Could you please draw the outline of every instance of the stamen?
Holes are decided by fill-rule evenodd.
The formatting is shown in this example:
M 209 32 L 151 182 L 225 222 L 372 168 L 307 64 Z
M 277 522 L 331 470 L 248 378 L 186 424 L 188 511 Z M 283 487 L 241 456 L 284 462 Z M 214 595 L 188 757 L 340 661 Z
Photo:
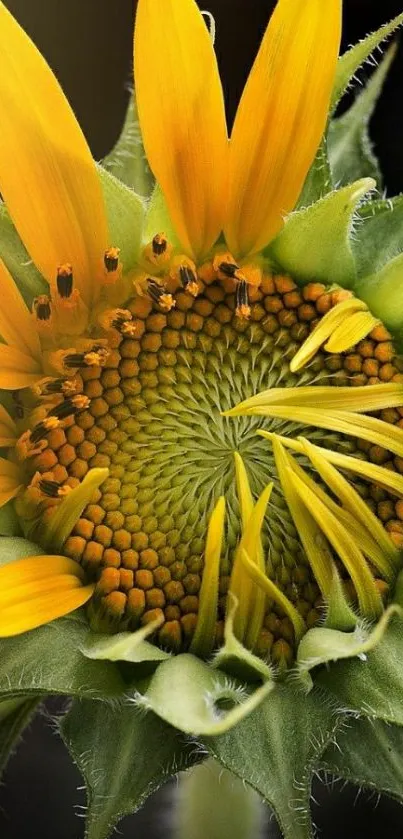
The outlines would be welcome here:
M 73 273 L 71 264 L 66 263 L 59 266 L 57 272 L 57 287 L 58 293 L 61 298 L 66 299 L 70 298 L 73 290 Z
M 120 249 L 116 247 L 110 247 L 105 251 L 104 258 L 104 262 L 105 268 L 108 273 L 112 273 L 117 271 L 119 265 L 119 261 Z
M 244 274 L 236 263 L 221 261 L 217 267 L 220 272 L 226 277 L 236 280 L 240 282 L 246 282 Z
M 56 378 L 51 378 L 49 377 L 35 384 L 32 389 L 36 396 L 41 397 L 56 394 L 63 394 L 67 396 L 71 396 L 77 392 L 78 388 L 77 382 L 72 379 Z
M 237 316 L 242 319 L 249 319 L 251 314 L 251 308 L 249 302 L 248 287 L 246 281 L 242 280 L 237 284 L 235 293 L 236 313 Z
M 50 416 L 45 419 L 34 427 L 30 433 L 30 441 L 33 445 L 44 439 L 49 432 L 57 428 L 61 427 L 61 422 L 59 418 L 55 416 Z
M 197 276 L 193 270 L 187 265 L 184 265 L 179 268 L 179 275 L 180 281 L 185 291 L 190 294 L 194 297 L 197 297 L 200 291 Z
M 45 439 L 39 440 L 37 444 L 33 444 L 31 432 L 28 430 L 21 435 L 16 444 L 16 452 L 19 460 L 23 461 L 30 457 L 39 455 L 46 449 L 48 444 Z
M 154 236 L 152 243 L 152 251 L 155 256 L 160 256 L 164 254 L 167 250 L 168 242 L 166 235 L 163 233 L 159 233 Z
M 51 317 L 51 303 L 50 298 L 46 295 L 41 295 L 33 300 L 33 311 L 38 321 L 45 323 L 49 321 Z
M 102 346 L 95 345 L 92 350 L 85 353 L 68 353 L 64 355 L 63 360 L 64 365 L 68 368 L 84 368 L 90 366 L 104 366 L 106 362 L 110 352 L 108 349 Z
M 149 295 L 155 304 L 165 311 L 171 311 L 176 306 L 176 302 L 172 294 L 168 293 L 164 286 L 149 278 L 148 283 L 148 291 Z
M 44 479 L 39 480 L 39 488 L 42 493 L 50 498 L 61 498 L 68 494 L 71 490 L 71 487 L 67 485 L 64 486 L 56 481 L 52 480 Z
M 76 415 L 86 409 L 90 406 L 90 399 L 82 394 L 78 394 L 70 398 L 66 399 L 52 410 L 49 416 L 54 416 L 60 419 L 65 419 L 70 416 Z

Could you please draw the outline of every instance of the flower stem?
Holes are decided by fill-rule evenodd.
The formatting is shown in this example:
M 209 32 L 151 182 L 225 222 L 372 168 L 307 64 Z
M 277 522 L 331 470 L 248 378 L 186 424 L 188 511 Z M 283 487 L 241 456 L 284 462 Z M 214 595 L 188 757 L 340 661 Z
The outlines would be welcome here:
M 174 838 L 179 839 L 239 839 L 257 839 L 262 835 L 265 818 L 265 809 L 257 793 L 214 760 L 210 759 L 180 776 L 176 804 Z

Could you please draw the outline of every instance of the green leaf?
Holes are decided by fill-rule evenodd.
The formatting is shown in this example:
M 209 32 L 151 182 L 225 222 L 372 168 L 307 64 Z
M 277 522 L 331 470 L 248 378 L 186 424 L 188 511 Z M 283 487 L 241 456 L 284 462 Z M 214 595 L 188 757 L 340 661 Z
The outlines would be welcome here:
M 24 728 L 28 725 L 39 705 L 41 700 L 36 698 L 27 700 L 23 699 L 6 700 L 0 703 L 0 775 L 2 774 L 10 755 Z
M 119 703 L 111 705 L 86 700 L 74 702 L 71 709 L 62 722 L 61 731 L 64 740 L 73 758 L 84 777 L 87 789 L 88 801 L 86 839 L 107 839 L 118 821 L 124 816 L 138 810 L 149 795 L 171 776 L 193 764 L 199 759 L 194 747 L 184 742 L 179 733 L 151 713 L 144 715 L 132 706 Z
M 331 106 L 332 112 L 336 108 L 343 95 L 349 87 L 361 65 L 368 60 L 371 55 L 382 42 L 391 36 L 403 23 L 403 12 L 389 22 L 367 37 L 354 46 L 340 57 L 337 70 L 336 79 L 332 95 Z
M 365 660 L 366 654 L 375 648 L 379 644 L 387 629 L 388 624 L 392 617 L 397 612 L 402 616 L 400 607 L 393 605 L 384 612 L 381 618 L 372 630 L 361 623 L 352 632 L 348 632 L 322 627 L 316 627 L 308 631 L 299 644 L 297 658 L 297 673 L 309 691 L 314 685 L 309 671 L 320 665 L 343 659 L 358 657 Z
M 335 775 L 358 785 L 371 788 L 379 792 L 383 792 L 397 799 L 403 803 L 403 729 L 397 726 L 389 725 L 377 720 L 356 719 L 348 722 L 346 729 L 341 729 L 336 736 L 335 744 L 329 746 L 322 758 L 320 768 Z
M 172 246 L 176 247 L 180 247 L 180 243 L 171 221 L 167 205 L 160 186 L 157 184 L 154 189 L 148 205 L 144 236 L 144 243 L 150 242 L 154 236 L 158 233 L 164 232 Z
M 109 172 L 98 165 L 98 172 L 101 182 L 107 213 L 109 228 L 110 244 L 120 248 L 120 257 L 125 274 L 136 265 L 140 254 L 146 208 L 145 200 L 118 180 Z
M 84 644 L 88 629 L 87 624 L 75 616 L 63 618 L 32 631 L 15 637 L 0 639 L 0 658 L 1 662 L 0 683 L 0 697 L 33 697 L 44 694 L 58 694 L 96 698 L 112 697 L 124 693 L 125 686 L 116 666 L 110 662 L 90 661 L 79 650 Z
M 20 523 L 17 515 L 15 511 L 13 501 L 7 502 L 7 504 L 0 508 L 0 536 L 18 536 L 22 534 Z
M 278 685 L 257 710 L 229 732 L 218 738 L 209 738 L 204 741 L 207 749 L 223 766 L 248 783 L 265 799 L 275 812 L 285 839 L 311 839 L 313 834 L 309 808 L 312 774 L 319 758 L 334 735 L 338 720 L 330 703 L 326 702 L 321 694 L 314 691 L 307 696 L 297 692 L 288 684 Z
M 403 324 L 403 286 L 402 282 L 403 262 L 403 253 L 390 261 L 379 271 L 368 277 L 358 280 L 355 286 L 355 292 L 368 306 L 372 313 L 383 321 L 384 325 L 394 333 L 400 344 L 402 339 L 401 331 Z
M 403 194 L 392 199 L 376 201 L 363 204 L 358 210 L 359 223 L 357 224 L 352 245 L 357 267 L 357 274 L 360 279 L 376 273 L 395 257 L 401 254 L 403 249 Z
M 341 707 L 347 711 L 366 717 L 377 719 L 403 726 L 403 621 L 399 616 L 393 616 L 379 644 L 362 659 L 353 659 L 333 664 L 328 671 L 322 669 L 317 671 L 314 678 L 314 683 L 329 691 Z
M 384 59 L 350 109 L 340 117 L 331 121 L 328 134 L 328 150 L 333 182 L 339 185 L 345 185 L 364 177 L 373 177 L 376 181 L 379 189 L 382 185 L 382 176 L 378 162 L 373 150 L 369 135 L 369 123 L 392 63 L 396 54 L 396 44 L 388 50 Z
M 5 205 L 0 202 L 0 257 L 4 262 L 12 275 L 22 295 L 29 306 L 31 306 L 33 298 L 48 291 L 48 286 L 34 265 L 30 257 L 21 241 L 17 232 L 11 220 Z
M 350 238 L 352 230 L 354 213 L 359 202 L 368 191 L 375 186 L 373 179 L 365 178 L 349 186 L 330 193 L 324 198 L 306 209 L 295 212 L 289 216 L 283 229 L 268 250 L 268 254 L 281 269 L 287 272 L 302 284 L 315 280 L 327 284 L 338 284 L 345 288 L 350 287 L 354 282 L 356 274 L 355 261 L 352 252 Z
M 325 135 L 317 152 L 315 159 L 309 171 L 301 194 L 297 205 L 297 209 L 301 209 L 309 206 L 315 203 L 332 190 L 333 185 L 328 155 L 327 139 Z
M 214 670 L 191 654 L 181 654 L 161 663 L 152 677 L 149 685 L 143 696 L 138 694 L 135 700 L 140 707 L 152 711 L 171 725 L 188 734 L 195 735 L 218 735 L 235 725 L 258 706 L 274 687 L 274 682 L 268 682 L 249 695 L 240 682 L 229 678 L 218 670 Z
M 132 91 L 125 120 L 120 137 L 112 150 L 102 161 L 104 168 L 126 185 L 142 196 L 147 197 L 151 194 L 154 184 L 154 179 L 147 161 L 143 145 L 137 109 Z

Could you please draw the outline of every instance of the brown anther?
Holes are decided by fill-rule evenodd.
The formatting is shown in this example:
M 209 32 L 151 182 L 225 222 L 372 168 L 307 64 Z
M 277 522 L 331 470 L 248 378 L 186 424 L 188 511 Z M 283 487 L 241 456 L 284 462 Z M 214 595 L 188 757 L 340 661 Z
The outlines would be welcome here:
M 155 256 L 160 256 L 164 254 L 167 250 L 168 242 L 166 235 L 163 233 L 158 233 L 153 237 L 152 242 L 152 251 Z
M 235 263 L 227 262 L 222 260 L 217 267 L 220 272 L 226 277 L 237 280 L 240 282 L 246 282 L 245 277 L 239 266 Z
M 249 319 L 251 314 L 251 308 L 249 304 L 248 286 L 246 282 L 243 280 L 237 283 L 235 295 L 236 309 L 236 314 L 239 318 L 244 319 Z
M 82 394 L 77 394 L 66 399 L 55 407 L 49 415 L 61 419 L 66 419 L 67 417 L 75 415 L 84 410 L 88 409 L 90 405 L 90 399 L 86 396 Z
M 105 251 L 104 258 L 104 264 L 107 272 L 110 273 L 117 271 L 119 265 L 119 261 L 120 249 L 116 247 L 110 247 Z
M 71 396 L 77 392 L 77 384 L 73 379 L 53 378 L 48 377 L 48 378 L 42 380 L 33 386 L 32 389 L 36 396 L 40 397 L 55 394 L 63 394 L 67 396 Z
M 148 292 L 153 302 L 165 311 L 169 311 L 176 306 L 176 302 L 172 294 L 168 293 L 165 287 L 154 280 L 150 278 L 148 281 Z
M 59 266 L 57 270 L 57 289 L 58 293 L 61 298 L 66 299 L 70 298 L 73 290 L 73 273 L 71 264 L 66 263 Z
M 45 495 L 50 498 L 61 498 L 67 495 L 71 491 L 71 487 L 67 486 L 63 486 L 58 482 L 54 480 L 44 479 L 40 479 L 38 483 L 41 492 Z
M 200 290 L 196 274 L 194 272 L 188 265 L 184 265 L 179 268 L 179 275 L 180 281 L 185 291 L 190 294 L 194 297 L 197 297 L 200 291 Z
M 34 456 L 40 455 L 46 448 L 48 444 L 46 440 L 43 439 L 38 441 L 36 445 L 32 443 L 31 432 L 28 430 L 21 435 L 16 444 L 16 452 L 18 457 L 21 461 Z
M 51 303 L 50 298 L 46 295 L 41 295 L 34 299 L 33 304 L 33 311 L 38 321 L 47 323 L 46 322 L 50 320 L 51 316 Z
M 34 445 L 45 438 L 48 432 L 55 429 L 60 427 L 61 423 L 59 418 L 55 416 L 49 416 L 41 422 L 34 427 L 30 433 L 30 443 Z M 31 456 L 34 452 L 30 452 Z

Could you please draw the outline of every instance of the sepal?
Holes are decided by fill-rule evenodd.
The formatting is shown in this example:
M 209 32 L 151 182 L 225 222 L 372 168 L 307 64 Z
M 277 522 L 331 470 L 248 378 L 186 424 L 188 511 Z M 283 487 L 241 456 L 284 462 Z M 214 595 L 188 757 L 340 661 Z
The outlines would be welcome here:
M 334 743 L 329 746 L 320 762 L 320 769 L 337 777 L 374 790 L 378 793 L 383 792 L 403 803 L 403 729 L 394 725 L 388 725 L 380 720 L 358 719 L 349 723 L 337 733 Z
M 396 337 L 398 349 L 401 349 L 403 320 L 403 286 L 402 282 L 403 266 L 403 253 L 390 261 L 377 272 L 356 282 L 355 289 L 358 296 L 366 303 L 373 314 L 381 319 L 384 324 Z
M 351 235 L 354 224 L 354 214 L 358 204 L 367 193 L 375 187 L 375 182 L 370 178 L 364 178 L 347 187 L 332 192 L 312 206 L 294 213 L 289 216 L 282 231 L 268 249 L 268 255 L 280 269 L 288 273 L 302 285 L 315 280 L 327 284 L 338 284 L 345 288 L 349 288 L 354 284 L 356 273 L 355 262 L 351 246 Z
M 398 614 L 401 618 L 403 614 L 400 607 L 392 604 L 382 616 L 374 628 L 370 629 L 362 622 L 358 623 L 353 632 L 345 632 L 324 627 L 316 627 L 308 631 L 298 646 L 297 661 L 297 674 L 307 691 L 311 690 L 314 683 L 310 673 L 315 667 L 344 659 L 357 658 L 364 662 L 367 660 L 367 654 L 377 646 L 385 635 L 388 624 L 394 614 Z
M 41 700 L 36 698 L 28 699 L 21 698 L 17 699 L 3 700 L 0 704 L 0 778 L 12 751 L 15 747 L 23 731 L 31 720 Z
M 154 178 L 149 167 L 145 154 L 138 117 L 137 108 L 134 98 L 134 94 L 131 90 L 130 98 L 122 131 L 115 145 L 109 154 L 102 161 L 103 167 L 120 181 L 133 190 L 140 196 L 147 197 L 151 194 L 154 183 Z
M 173 729 L 151 713 L 144 715 L 126 703 L 119 702 L 109 703 L 76 700 L 60 725 L 62 737 L 85 780 L 88 804 L 86 811 L 86 839 L 108 839 L 118 821 L 124 816 L 138 810 L 144 803 L 148 796 L 179 771 L 193 765 L 202 759 L 202 754 Z
M 378 272 L 394 258 L 402 253 L 403 247 L 403 194 L 390 199 L 371 201 L 362 205 L 357 211 L 357 223 L 352 246 L 356 262 L 357 274 L 359 282 L 363 279 Z
M 342 186 L 353 182 L 360 178 L 367 177 L 374 178 L 380 190 L 382 183 L 382 176 L 378 161 L 373 150 L 369 135 L 369 123 L 392 63 L 396 54 L 396 45 L 393 45 L 387 52 L 383 60 L 353 104 L 346 113 L 330 122 L 328 134 L 328 152 L 333 183 Z
M 335 110 L 345 92 L 348 90 L 359 68 L 370 58 L 372 53 L 403 24 L 403 12 L 394 18 L 388 23 L 384 25 L 351 48 L 340 57 L 338 65 L 331 103 L 331 110 Z
M 146 200 L 140 196 L 99 165 L 98 170 L 105 202 L 109 229 L 110 244 L 120 249 L 120 259 L 125 274 L 137 265 L 139 259 L 146 211 Z
M 254 788 L 272 808 L 277 816 L 284 839 L 312 839 L 313 833 L 309 804 L 312 775 L 319 759 L 332 739 L 341 719 L 331 702 L 325 698 L 321 692 L 313 691 L 307 696 L 295 689 L 289 682 L 278 686 L 261 704 L 259 708 L 233 729 L 219 737 L 205 738 L 204 743 L 209 753 L 227 769 Z
M 47 292 L 48 287 L 46 283 L 35 266 L 20 239 L 16 229 L 11 220 L 9 214 L 5 205 L 0 203 L 0 257 L 12 275 L 18 287 L 28 306 L 31 306 L 33 298 L 39 295 Z
M 122 661 L 134 663 L 153 662 L 157 663 L 170 658 L 170 654 L 145 640 L 157 628 L 153 622 L 134 632 L 122 632 L 111 636 L 90 632 L 87 636 L 81 650 L 84 655 L 90 659 L 97 660 Z
M 152 677 L 144 695 L 137 694 L 133 699 L 134 703 L 145 710 L 154 712 L 166 722 L 187 734 L 194 735 L 214 736 L 224 733 L 257 708 L 274 687 L 274 683 L 267 682 L 252 693 L 238 680 L 230 678 L 218 669 L 214 670 L 191 654 L 181 654 L 161 663 Z

